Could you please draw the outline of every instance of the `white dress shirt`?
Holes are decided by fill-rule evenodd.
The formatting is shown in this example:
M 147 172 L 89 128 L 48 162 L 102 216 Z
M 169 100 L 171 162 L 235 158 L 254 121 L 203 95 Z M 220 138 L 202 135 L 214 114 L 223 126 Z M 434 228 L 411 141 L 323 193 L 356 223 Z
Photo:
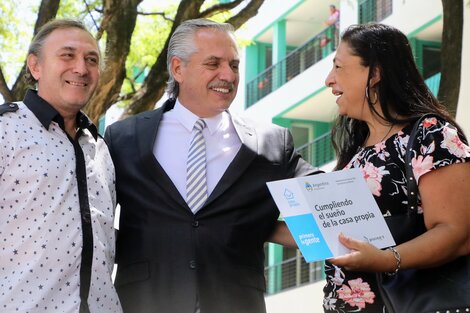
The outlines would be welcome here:
M 173 109 L 164 113 L 158 130 L 154 147 L 154 155 L 182 196 L 186 201 L 186 164 L 188 151 L 193 134 L 193 127 L 195 123 L 199 118 L 185 107 L 177 100 Z M 241 141 L 236 132 L 229 113 L 225 111 L 215 116 L 203 119 L 207 126 L 203 131 L 206 147 L 206 174 L 207 178 L 208 196 L 212 192 L 239 150 L 241 146 Z

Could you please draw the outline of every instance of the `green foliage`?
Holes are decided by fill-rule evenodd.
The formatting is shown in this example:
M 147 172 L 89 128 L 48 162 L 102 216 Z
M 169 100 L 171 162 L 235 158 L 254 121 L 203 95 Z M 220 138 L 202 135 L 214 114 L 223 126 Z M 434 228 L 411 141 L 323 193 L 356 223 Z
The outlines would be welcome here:
M 30 41 L 31 41 L 38 12 L 41 1 L 39 0 L 20 1 L 14 0 L 2 0 L 0 3 L 0 52 L 0 65 L 10 87 L 14 82 L 24 63 Z M 62 0 L 57 17 L 60 18 L 72 18 L 82 20 L 92 33 L 96 33 L 96 28 L 94 23 L 89 14 L 83 1 L 69 0 Z M 101 0 L 87 0 L 90 10 L 101 6 Z M 101 15 L 94 12 L 93 16 L 97 23 L 100 24 Z
M 176 0 L 143 0 L 138 8 L 138 17 L 131 41 L 130 51 L 126 61 L 126 78 L 121 89 L 121 95 L 131 94 L 140 88 L 141 83 L 160 54 L 169 35 L 180 1 Z M 0 66 L 10 88 L 11 88 L 24 64 L 28 47 L 33 35 L 34 26 L 36 22 L 41 0 L 20 1 L 16 0 L 0 0 Z M 57 18 L 71 18 L 83 21 L 92 34 L 96 35 L 99 27 L 102 22 L 103 0 L 89 0 L 85 1 L 69 0 L 61 0 Z M 238 12 L 240 8 L 207 17 L 213 20 L 222 22 L 227 20 Z M 206 0 L 201 9 L 201 13 L 216 5 L 220 4 L 220 0 Z M 106 32 L 101 35 L 99 44 L 105 59 Z M 245 41 L 238 44 L 247 45 Z
M 29 43 L 32 38 L 32 32 L 36 19 L 37 11 L 37 7 L 40 1 L 24 1 L 2 0 L 0 4 L 0 64 L 6 79 L 10 86 L 13 84 L 24 63 Z

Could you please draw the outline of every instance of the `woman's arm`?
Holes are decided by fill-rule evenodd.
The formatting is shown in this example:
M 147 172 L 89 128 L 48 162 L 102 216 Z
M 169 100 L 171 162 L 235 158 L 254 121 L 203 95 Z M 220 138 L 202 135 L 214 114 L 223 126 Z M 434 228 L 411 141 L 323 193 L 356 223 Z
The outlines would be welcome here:
M 423 268 L 436 266 L 450 261 L 460 256 L 470 254 L 470 162 L 446 166 L 432 171 L 420 177 L 419 188 L 427 231 L 414 239 L 395 247 L 401 257 L 401 268 Z M 335 265 L 347 267 L 345 269 L 380 272 L 393 272 L 396 267 L 396 259 L 391 251 L 378 249 L 367 243 L 340 236 L 340 242 L 353 251 L 349 254 L 329 260 Z

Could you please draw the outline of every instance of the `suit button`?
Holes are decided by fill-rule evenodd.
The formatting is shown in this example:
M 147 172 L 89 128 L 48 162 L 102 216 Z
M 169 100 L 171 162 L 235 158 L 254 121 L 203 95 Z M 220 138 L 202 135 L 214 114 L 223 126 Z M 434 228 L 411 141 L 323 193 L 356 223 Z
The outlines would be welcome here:
M 198 227 L 199 226 L 199 222 L 196 220 L 197 221 L 193 221 L 192 224 L 193 227 Z
M 189 265 L 190 269 L 196 269 L 197 266 L 196 261 L 192 260 L 189 262 Z

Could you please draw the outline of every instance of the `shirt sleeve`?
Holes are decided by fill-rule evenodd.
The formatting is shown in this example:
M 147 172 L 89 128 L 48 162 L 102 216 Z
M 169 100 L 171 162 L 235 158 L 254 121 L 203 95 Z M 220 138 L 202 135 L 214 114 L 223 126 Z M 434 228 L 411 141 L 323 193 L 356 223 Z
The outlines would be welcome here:
M 413 148 L 413 152 L 412 164 L 414 175 L 418 183 L 421 176 L 433 170 L 446 166 L 470 161 L 470 149 L 469 145 L 464 143 L 463 138 L 459 136 L 457 129 L 454 126 L 443 119 L 436 117 L 428 117 L 423 120 L 419 126 Z

